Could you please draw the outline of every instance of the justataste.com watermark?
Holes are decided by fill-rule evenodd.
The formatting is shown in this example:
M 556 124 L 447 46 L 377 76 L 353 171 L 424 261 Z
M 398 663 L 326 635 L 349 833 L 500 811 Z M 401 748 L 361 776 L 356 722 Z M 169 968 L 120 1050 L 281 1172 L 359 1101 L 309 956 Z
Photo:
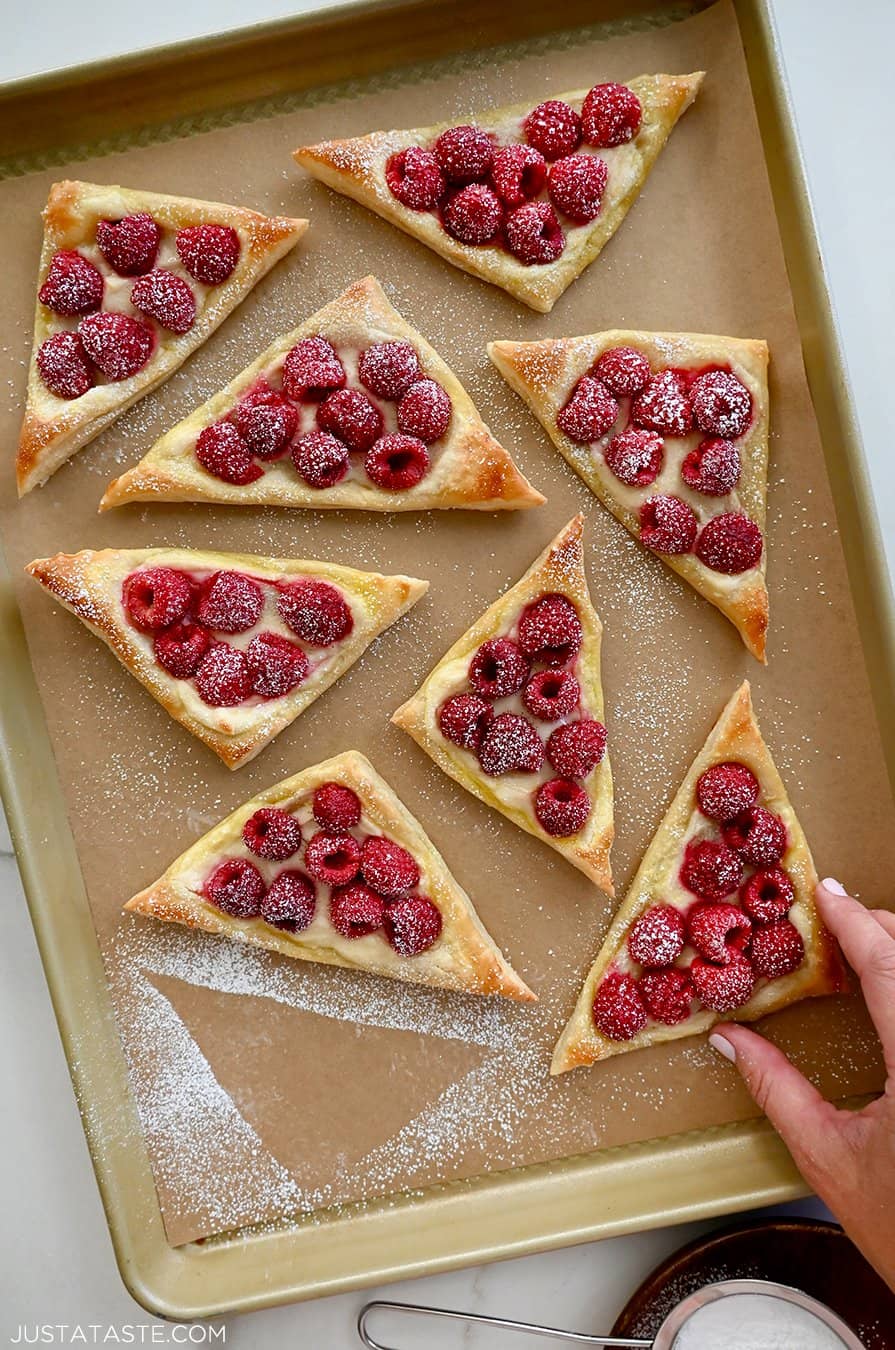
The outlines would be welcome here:
M 174 1343 L 183 1345 L 222 1344 L 226 1342 L 226 1325 L 182 1324 L 46 1324 L 30 1323 L 17 1325 L 11 1334 L 9 1343 L 15 1345 L 154 1345 Z

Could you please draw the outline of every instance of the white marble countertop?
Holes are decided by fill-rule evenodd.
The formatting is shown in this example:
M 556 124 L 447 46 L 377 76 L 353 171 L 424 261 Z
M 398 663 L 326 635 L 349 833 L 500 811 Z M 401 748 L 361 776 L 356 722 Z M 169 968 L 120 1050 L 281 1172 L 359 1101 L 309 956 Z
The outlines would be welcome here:
M 811 0 L 774 0 L 825 258 L 842 334 L 890 566 L 895 575 L 895 456 L 891 450 L 892 327 L 895 287 L 891 240 L 895 237 L 895 199 L 886 140 L 894 117 L 891 53 L 895 46 L 895 9 L 890 0 L 855 0 L 845 22 L 836 6 L 819 6 Z M 0 1236 L 0 1336 L 16 1337 L 19 1324 L 149 1324 L 152 1320 L 131 1300 L 119 1280 L 8 837 L 0 820 L 0 1078 L 7 1087 L 0 1123 L 0 1194 L 4 1199 Z M 657 1262 L 701 1229 L 692 1224 L 390 1287 L 381 1295 L 538 1320 L 592 1332 L 608 1329 L 630 1293 Z M 262 0 L 249 10 L 242 0 L 196 0 L 189 6 L 158 0 L 151 6 L 131 0 L 92 0 L 88 24 L 82 7 L 56 0 L 30 0 L 27 25 L 18 14 L 6 29 L 0 55 L 0 80 L 316 7 L 313 0 Z M 353 1350 L 358 1344 L 353 1327 L 357 1310 L 369 1293 L 248 1315 L 228 1322 L 227 1344 L 268 1350 L 287 1339 L 301 1350 Z M 483 1347 L 533 1343 L 487 1333 L 437 1343 Z M 433 1346 L 421 1327 L 404 1345 Z

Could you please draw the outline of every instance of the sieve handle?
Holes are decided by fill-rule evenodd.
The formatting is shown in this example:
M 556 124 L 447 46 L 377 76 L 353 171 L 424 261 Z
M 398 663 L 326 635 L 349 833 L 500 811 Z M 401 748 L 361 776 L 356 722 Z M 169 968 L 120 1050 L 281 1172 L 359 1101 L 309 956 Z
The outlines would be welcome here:
M 606 1350 L 652 1350 L 653 1340 L 591 1335 L 485 1315 L 418 1305 L 384 1301 L 375 1301 L 366 1305 L 359 1314 L 357 1326 L 359 1337 L 368 1350 L 399 1350 L 399 1347 L 388 1346 L 374 1339 L 367 1326 L 371 1316 L 381 1311 L 422 1316 L 489 1327 L 510 1332 L 522 1332 L 571 1344 L 602 1347 Z

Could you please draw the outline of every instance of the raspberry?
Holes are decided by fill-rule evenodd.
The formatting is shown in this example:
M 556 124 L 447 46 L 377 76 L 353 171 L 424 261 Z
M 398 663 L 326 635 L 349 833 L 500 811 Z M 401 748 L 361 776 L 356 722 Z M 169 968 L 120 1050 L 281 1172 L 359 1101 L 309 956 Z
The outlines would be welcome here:
M 205 898 L 217 908 L 234 917 L 244 919 L 257 917 L 266 889 L 264 881 L 258 869 L 247 859 L 233 858 L 220 863 L 206 880 L 202 892 Z
M 700 376 L 694 381 L 690 391 L 694 424 L 702 431 L 712 436 L 735 439 L 745 432 L 751 419 L 752 409 L 751 395 L 743 383 L 732 373 L 715 369 Z
M 385 169 L 386 182 L 392 194 L 404 205 L 410 209 L 420 211 L 431 210 L 439 204 L 446 191 L 446 181 L 436 157 L 431 151 L 418 146 L 414 146 L 398 152 L 388 159 Z
M 740 898 L 743 908 L 757 923 L 770 924 L 785 917 L 794 901 L 795 893 L 792 881 L 786 871 L 778 867 L 757 871 L 747 880 L 741 892 Z
M 527 200 L 538 195 L 545 183 L 547 170 L 543 155 L 537 150 L 528 145 L 513 144 L 501 148 L 494 157 L 491 175 L 492 184 L 499 198 L 508 206 L 513 207 L 521 205 Z
M 704 839 L 694 840 L 687 844 L 680 875 L 681 883 L 694 894 L 703 899 L 715 902 L 720 901 L 737 890 L 742 880 L 742 863 L 738 855 L 720 841 Z
M 146 324 L 123 313 L 109 311 L 88 315 L 80 321 L 78 332 L 86 352 L 93 363 L 112 381 L 120 381 L 132 377 L 145 367 L 151 356 L 155 343 L 153 332 Z
M 647 968 L 659 968 L 672 965 L 684 949 L 686 929 L 682 914 L 673 905 L 652 905 L 633 925 L 628 936 L 627 945 L 631 959 Z
M 543 763 L 544 748 L 538 733 L 527 719 L 512 713 L 499 714 L 486 728 L 478 752 L 479 762 L 484 772 L 492 777 L 514 772 L 537 772 Z
M 105 283 L 100 271 L 77 251 L 63 250 L 53 254 L 46 278 L 39 291 L 39 301 L 57 314 L 68 316 L 86 314 L 101 307 Z
M 135 308 L 155 320 L 164 328 L 177 334 L 184 334 L 194 325 L 196 314 L 196 300 L 190 285 L 180 277 L 166 269 L 156 269 L 139 278 L 132 287 L 130 299 Z
M 261 903 L 260 912 L 264 921 L 274 928 L 293 933 L 306 929 L 313 920 L 316 908 L 315 889 L 312 882 L 300 871 L 288 869 L 278 874 Z
M 759 565 L 763 548 L 763 537 L 759 528 L 749 517 L 740 513 L 732 512 L 719 515 L 708 521 L 701 532 L 696 548 L 696 554 L 707 567 L 724 574 L 739 574 Z
M 541 596 L 522 612 L 518 625 L 518 645 L 531 660 L 554 665 L 561 665 L 572 659 L 580 649 L 583 638 L 583 630 L 574 604 L 564 595 L 557 593 L 550 593 Z
M 580 686 L 574 675 L 569 670 L 544 670 L 533 675 L 523 689 L 522 699 L 525 706 L 531 714 L 540 720 L 549 721 L 556 721 L 572 712 L 578 704 L 580 697 Z
M 618 479 L 629 486 L 643 487 L 653 483 L 661 471 L 664 458 L 664 442 L 658 434 L 644 429 L 631 427 L 612 438 L 604 452 L 607 466 Z
M 423 373 L 416 350 L 410 343 L 402 341 L 384 341 L 372 345 L 361 354 L 358 367 L 358 376 L 362 384 L 377 397 L 391 401 L 398 401 L 413 383 L 423 378 Z
M 460 189 L 445 205 L 443 213 L 445 229 L 459 241 L 469 245 L 482 245 L 491 241 L 499 233 L 503 220 L 503 209 L 497 195 L 485 185 L 476 183 Z
M 430 462 L 426 446 L 418 438 L 397 433 L 390 433 L 380 438 L 368 452 L 364 462 L 365 471 L 374 484 L 386 491 L 402 491 L 415 487 L 428 473 Z
M 146 633 L 157 633 L 184 618 L 193 606 L 193 583 L 186 574 L 173 568 L 153 567 L 133 572 L 126 577 L 122 586 L 122 603 L 133 626 Z
M 657 552 L 676 555 L 691 552 L 698 530 L 697 517 L 689 505 L 681 499 L 674 496 L 660 495 L 649 498 L 641 507 L 639 515 L 641 543 Z
M 177 251 L 185 268 L 197 281 L 210 286 L 219 285 L 228 280 L 237 265 L 241 249 L 240 240 L 236 231 L 230 227 L 213 224 L 204 224 L 179 230 L 175 240 Z
M 596 441 L 612 427 L 618 417 L 619 409 L 618 403 L 602 383 L 590 376 L 583 376 L 576 385 L 569 400 L 557 415 L 557 425 L 571 439 L 580 444 L 588 444 Z
M 261 632 L 252 639 L 247 649 L 253 692 L 265 698 L 274 698 L 283 696 L 302 683 L 307 677 L 309 670 L 308 658 L 302 649 L 285 637 L 275 632 Z
M 603 979 L 594 1000 L 592 1014 L 595 1025 L 602 1034 L 614 1041 L 624 1041 L 632 1039 L 646 1024 L 647 1018 L 646 1011 L 635 980 L 631 976 L 618 972 L 612 972 Z
M 414 889 L 420 881 L 420 870 L 413 856 L 405 849 L 393 841 L 383 836 L 368 836 L 363 843 L 361 858 L 361 874 L 365 883 L 378 893 L 390 899 L 399 898 Z
M 509 249 L 518 260 L 527 265 L 550 264 L 561 255 L 565 246 L 565 236 L 552 206 L 547 201 L 536 201 L 519 207 L 512 211 L 506 220 L 506 238 Z
M 96 235 L 97 245 L 107 262 L 120 276 L 138 276 L 149 272 L 154 265 L 161 237 L 161 230 L 149 213 L 138 213 L 123 218 L 117 222 L 102 220 L 97 224 Z
M 575 779 L 586 778 L 603 759 L 606 748 L 606 730 L 602 723 L 593 719 L 583 718 L 578 721 L 559 726 L 551 734 L 547 743 L 547 756 L 551 764 L 562 777 Z
M 347 475 L 350 464 L 349 449 L 337 437 L 321 431 L 310 431 L 297 439 L 292 445 L 291 456 L 297 472 L 309 486 L 320 489 L 332 487 Z
M 594 374 L 616 397 L 633 396 L 646 386 L 651 374 L 650 363 L 643 353 L 629 346 L 622 346 L 606 350 L 601 356 L 594 367 Z
M 210 648 L 198 667 L 195 678 L 196 688 L 202 700 L 211 706 L 220 707 L 236 706 L 249 698 L 252 692 L 251 673 L 245 653 L 224 643 L 220 643 Z
M 329 395 L 320 405 L 317 412 L 317 423 L 320 428 L 335 435 L 347 445 L 350 450 L 362 453 L 369 449 L 382 434 L 383 420 L 381 412 L 360 390 L 340 389 Z
M 705 1007 L 719 1014 L 727 1013 L 745 1004 L 751 996 L 754 986 L 754 974 L 749 962 L 740 955 L 725 966 L 716 966 L 696 956 L 689 969 L 690 977 L 697 996 Z
M 666 970 L 648 971 L 640 978 L 639 991 L 647 1012 L 651 1018 L 666 1025 L 676 1025 L 690 1017 L 693 989 L 688 973 L 676 967 L 672 967 Z
M 735 761 L 727 761 L 710 766 L 700 776 L 695 787 L 699 808 L 706 817 L 719 822 L 729 821 L 754 805 L 758 798 L 760 789 L 757 777 L 744 765 Z
M 468 679 L 476 693 L 488 700 L 510 697 L 521 689 L 529 673 L 529 662 L 516 643 L 507 637 L 487 639 L 478 649 L 472 658 L 468 670 Z
M 492 709 L 483 699 L 473 694 L 461 694 L 447 699 L 438 710 L 437 719 L 439 728 L 443 736 L 451 742 L 471 751 L 477 751 L 484 732 L 494 716 Z
M 533 109 L 524 120 L 523 129 L 528 143 L 540 152 L 546 160 L 555 160 L 571 154 L 577 149 L 581 139 L 581 119 L 570 105 L 561 100 L 547 100 Z
M 353 629 L 354 622 L 351 610 L 339 589 L 325 582 L 308 579 L 282 584 L 277 604 L 280 616 L 296 635 L 311 646 L 328 647 L 348 636 Z
M 350 833 L 330 833 L 322 831 L 313 835 L 306 847 L 304 858 L 306 868 L 314 879 L 334 887 L 349 886 L 357 877 L 360 869 L 361 855 L 361 845 Z
M 207 627 L 215 631 L 233 634 L 245 632 L 254 627 L 260 618 L 264 603 L 264 592 L 259 584 L 241 573 L 233 571 L 217 571 L 204 582 L 198 607 L 198 619 Z
M 751 953 L 751 961 L 756 975 L 769 979 L 775 979 L 791 973 L 803 963 L 805 953 L 803 941 L 798 931 L 792 923 L 785 919 L 760 929 L 754 934 Z
M 263 471 L 254 461 L 247 445 L 234 425 L 228 422 L 219 422 L 205 428 L 197 440 L 195 450 L 198 461 L 207 472 L 227 483 L 243 486 L 255 481 L 263 475 Z
M 631 406 L 631 417 L 636 424 L 661 434 L 676 436 L 686 435 L 692 428 L 692 412 L 683 377 L 675 370 L 666 369 L 652 375 Z
M 384 925 L 386 906 L 383 898 L 363 884 L 354 884 L 333 892 L 330 902 L 329 920 L 338 933 L 347 938 L 359 938 L 376 932 Z
M 681 475 L 684 482 L 694 490 L 709 496 L 724 496 L 736 487 L 741 475 L 741 460 L 736 447 L 729 441 L 718 438 L 710 438 L 703 441 L 685 456 L 681 468 Z
M 594 86 L 584 98 L 581 115 L 584 139 L 591 145 L 602 147 L 618 146 L 634 138 L 641 127 L 642 113 L 640 101 L 635 93 L 625 85 L 616 83 L 605 83 Z
M 323 829 L 338 832 L 344 832 L 359 824 L 362 812 L 361 800 L 351 789 L 335 782 L 322 783 L 313 794 L 313 812 L 315 820 Z
M 154 653 L 158 664 L 173 677 L 179 679 L 191 678 L 195 674 L 202 659 L 208 650 L 211 640 L 207 630 L 189 620 L 184 620 L 157 634 L 154 640 Z
M 785 824 L 780 817 L 759 806 L 753 806 L 722 826 L 725 843 L 739 854 L 745 862 L 760 868 L 770 867 L 778 863 L 786 851 L 788 839 Z
M 536 790 L 534 801 L 534 809 L 537 820 L 546 833 L 553 837 L 569 837 L 581 829 L 590 815 L 591 801 L 586 791 L 578 784 L 562 778 L 555 778 L 544 783 Z
M 257 810 L 244 824 L 242 834 L 244 845 L 258 857 L 275 862 L 284 861 L 293 856 L 299 849 L 302 839 L 301 827 L 296 818 L 282 809 L 270 807 Z
M 417 438 L 427 445 L 437 440 L 446 432 L 452 418 L 452 403 L 449 396 L 439 383 L 432 379 L 425 378 L 414 382 L 403 395 L 397 408 L 397 421 L 400 432 L 408 436 Z
M 748 947 L 752 931 L 751 921 L 741 908 L 734 904 L 724 903 L 700 903 L 692 907 L 687 917 L 689 942 L 701 956 L 718 964 L 726 964 Z
M 400 956 L 410 957 L 418 955 L 432 947 L 440 936 L 442 929 L 442 918 L 439 910 L 427 897 L 411 896 L 393 901 L 387 906 L 384 923 L 386 937 L 393 950 Z
M 316 336 L 302 339 L 289 352 L 285 358 L 282 371 L 283 390 L 287 397 L 297 402 L 309 400 L 318 401 L 334 390 L 341 389 L 346 383 L 346 372 L 331 344 L 323 337 Z
M 245 443 L 250 454 L 264 460 L 273 460 L 285 453 L 297 430 L 299 419 L 298 410 L 279 393 L 262 381 L 243 396 L 231 414 L 232 421 Z
M 36 361 L 41 378 L 50 392 L 61 398 L 70 399 L 81 397 L 93 384 L 92 368 L 77 333 L 65 331 L 56 333 L 44 341 L 37 352 Z
M 607 165 L 603 159 L 594 155 L 572 155 L 556 161 L 549 168 L 549 194 L 555 206 L 575 223 L 584 224 L 594 219 L 600 212 L 608 175 Z
M 494 154 L 492 142 L 487 134 L 475 126 L 462 125 L 448 129 L 439 136 L 434 144 L 434 154 L 447 180 L 455 184 L 468 184 L 485 179 L 490 171 Z

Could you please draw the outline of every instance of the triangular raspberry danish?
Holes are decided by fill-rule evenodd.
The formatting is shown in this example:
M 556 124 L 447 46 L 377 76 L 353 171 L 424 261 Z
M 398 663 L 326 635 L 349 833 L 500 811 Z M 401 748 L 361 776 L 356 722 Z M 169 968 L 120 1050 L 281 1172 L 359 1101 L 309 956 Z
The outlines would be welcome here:
M 307 220 L 272 217 L 229 205 L 75 181 L 53 184 L 44 213 L 44 232 L 26 410 L 17 455 L 17 481 L 20 496 L 46 481 L 62 464 L 142 396 L 160 384 L 199 347 L 278 260 L 294 246 L 307 228 Z
M 677 121 L 697 95 L 703 73 L 680 76 L 644 75 L 623 84 L 606 84 L 561 94 L 535 106 L 531 102 L 485 111 L 470 125 L 441 124 L 423 128 L 387 131 L 299 148 L 293 154 L 298 163 L 327 185 L 359 201 L 469 273 L 496 284 L 538 311 L 549 312 L 566 287 L 596 258 L 623 220 Z
M 475 908 L 420 825 L 363 755 L 351 750 L 288 778 L 242 805 L 175 860 L 159 881 L 128 901 L 125 910 L 235 938 L 293 958 L 352 968 L 419 984 L 530 1001 L 536 997 L 510 967 L 480 921 Z
M 508 383 L 530 407 L 568 463 L 628 530 L 723 612 L 737 628 L 750 652 L 764 663 L 768 617 L 765 535 L 769 410 L 767 380 L 768 349 L 765 342 L 718 336 L 617 331 L 529 343 L 491 342 L 488 355 Z
M 609 856 L 614 832 L 612 777 L 606 746 L 600 660 L 602 625 L 590 599 L 584 567 L 582 541 L 583 517 L 579 515 L 552 541 L 517 584 L 500 597 L 452 647 L 430 673 L 416 694 L 393 714 L 392 721 L 412 735 L 442 769 L 473 794 L 552 847 L 606 891 L 613 894 Z
M 452 507 L 495 510 L 534 506 L 544 501 L 489 432 L 461 383 L 425 339 L 394 310 L 375 278 L 368 276 L 272 345 L 226 387 L 161 438 L 140 463 L 113 482 L 102 499 L 101 510 L 129 501 L 195 500 L 241 504 L 394 511 Z
M 89 551 L 35 560 L 26 569 L 112 649 L 115 655 L 176 720 L 209 746 L 232 769 L 247 763 L 352 665 L 376 636 L 406 612 L 428 590 L 428 582 L 404 576 L 385 576 L 327 563 L 175 548 Z
M 752 1021 L 804 998 L 843 991 L 847 984 L 838 949 L 815 909 L 816 874 L 808 844 L 755 719 L 747 681 L 729 701 L 677 793 L 646 852 L 584 984 L 575 1009 L 555 1049 L 551 1071 L 555 1074 L 630 1050 L 703 1033 L 722 1020 Z

